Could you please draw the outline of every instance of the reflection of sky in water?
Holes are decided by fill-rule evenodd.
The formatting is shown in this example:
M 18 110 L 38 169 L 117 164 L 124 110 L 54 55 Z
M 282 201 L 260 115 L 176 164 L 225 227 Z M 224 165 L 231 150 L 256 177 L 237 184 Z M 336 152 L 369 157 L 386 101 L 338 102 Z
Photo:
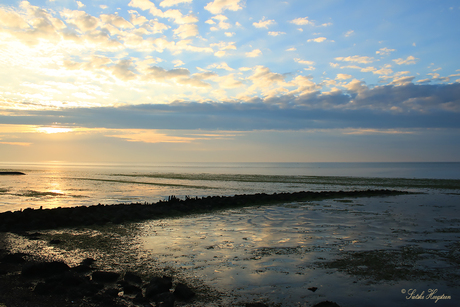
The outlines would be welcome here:
M 410 195 L 406 196 L 375 198 L 359 198 L 345 201 L 333 200 L 227 211 L 220 214 L 154 221 L 143 223 L 139 239 L 143 250 L 159 261 L 174 267 L 185 269 L 186 273 L 197 277 L 210 285 L 226 291 L 237 290 L 241 302 L 265 297 L 276 303 L 291 302 L 293 307 L 298 302 L 318 302 L 327 298 L 339 302 L 344 306 L 349 302 L 354 306 L 358 298 L 375 306 L 386 306 L 391 301 L 400 306 L 414 306 L 413 302 L 405 300 L 399 292 L 403 286 L 425 288 L 429 285 L 443 289 L 446 294 L 453 295 L 454 288 L 447 288 L 442 281 L 430 282 L 422 281 L 367 284 L 357 278 L 332 270 L 319 269 L 314 263 L 339 256 L 342 251 L 360 251 L 397 248 L 408 244 L 430 249 L 446 249 L 446 245 L 458 240 L 458 233 L 443 233 L 438 230 L 451 225 L 439 221 L 452 219 L 458 208 L 451 207 L 460 197 L 453 195 Z M 438 266 L 446 270 L 446 262 L 427 261 L 416 264 L 432 268 Z M 307 289 L 314 286 L 320 288 L 315 294 Z M 434 304 L 430 301 L 420 304 Z M 438 301 L 437 305 L 442 306 L 442 302 Z
M 0 212 L 24 209 L 28 207 L 37 208 L 41 206 L 45 208 L 88 205 L 140 202 L 155 202 L 173 195 L 183 198 L 187 195 L 200 197 L 214 195 L 226 195 L 281 192 L 334 190 L 375 189 L 385 188 L 411 190 L 430 189 L 435 188 L 460 190 L 460 180 L 442 181 L 422 178 L 458 178 L 460 163 L 421 163 L 338 163 L 280 163 L 216 164 L 202 163 L 192 164 L 155 166 L 149 165 L 63 165 L 59 164 L 15 165 L 14 170 L 26 172 L 26 176 L 0 176 Z M 394 179 L 398 177 L 419 179 Z M 5 163 L 0 163 L 0 167 L 6 167 Z
M 457 301 L 407 301 L 400 290 L 417 289 L 422 292 L 437 288 L 442 293 L 458 298 L 460 294 L 458 289 L 460 220 L 458 210 L 460 194 L 445 194 L 431 191 L 433 193 L 383 197 L 339 199 L 265 206 L 171 219 L 155 220 L 131 224 L 102 226 L 93 228 L 52 230 L 45 233 L 44 241 L 23 241 L 27 245 L 36 245 L 35 251 L 46 258 L 56 257 L 74 265 L 87 257 L 95 257 L 99 268 L 119 271 L 130 270 L 149 276 L 157 274 L 172 274 L 176 278 L 199 288 L 204 285 L 223 293 L 218 295 L 223 301 L 214 305 L 206 303 L 198 306 L 228 306 L 237 303 L 265 300 L 285 306 L 311 306 L 323 300 L 335 301 L 341 306 L 408 306 L 456 306 Z M 406 257 L 402 251 L 408 247 L 419 248 L 415 261 L 395 263 L 396 267 L 411 265 L 408 269 L 428 272 L 422 278 L 394 279 L 387 281 L 378 280 L 369 275 L 353 275 L 334 267 L 321 266 L 337 259 L 355 260 L 346 269 L 367 271 L 365 259 L 347 258 L 351 253 L 371 253 L 378 250 L 379 261 L 391 263 L 391 260 Z M 60 245 L 47 245 L 52 238 L 63 241 Z M 21 251 L 21 244 L 15 244 L 14 252 Z M 318 287 L 316 292 L 309 291 L 308 287 Z M 452 244 L 458 244 L 453 250 Z

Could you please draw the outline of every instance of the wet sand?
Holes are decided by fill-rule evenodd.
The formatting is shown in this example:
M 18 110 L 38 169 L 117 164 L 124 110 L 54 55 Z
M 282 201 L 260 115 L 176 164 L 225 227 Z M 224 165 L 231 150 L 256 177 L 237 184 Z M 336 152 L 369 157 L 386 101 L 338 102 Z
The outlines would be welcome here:
M 26 252 L 35 257 L 64 261 L 72 267 L 88 257 L 94 258 L 100 270 L 132 271 L 146 278 L 159 274 L 172 275 L 177 282 L 185 282 L 196 291 L 197 295 L 192 302 L 182 302 L 177 306 L 241 306 L 253 302 L 263 302 L 270 306 L 312 306 L 323 301 L 333 301 L 342 306 L 458 306 L 459 300 L 458 280 L 460 276 L 459 245 L 460 222 L 457 205 L 460 199 L 459 194 L 413 194 L 378 197 L 342 198 L 292 202 L 263 206 L 237 208 L 206 214 L 195 214 L 187 217 L 158 219 L 141 222 L 48 230 L 18 234 L 3 233 L 6 249 L 11 252 Z M 430 289 L 438 292 L 428 298 Z

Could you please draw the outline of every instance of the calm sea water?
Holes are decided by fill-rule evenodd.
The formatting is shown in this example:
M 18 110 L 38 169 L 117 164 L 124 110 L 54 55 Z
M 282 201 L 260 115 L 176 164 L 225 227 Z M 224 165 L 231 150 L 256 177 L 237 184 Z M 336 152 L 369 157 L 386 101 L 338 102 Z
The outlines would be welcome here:
M 55 163 L 9 163 L 1 162 L 0 171 L 23 171 L 27 176 L 0 176 L 0 212 L 23 209 L 28 207 L 37 208 L 41 206 L 45 208 L 72 206 L 141 202 L 155 202 L 174 194 L 178 197 L 192 196 L 227 195 L 261 193 L 290 192 L 306 190 L 346 190 L 372 188 L 437 189 L 441 188 L 458 189 L 460 181 L 460 163 L 185 163 L 143 164 L 77 164 Z
M 0 176 L 0 212 L 30 207 L 84 206 L 105 203 L 154 202 L 172 195 L 179 197 L 283 192 L 307 190 L 352 190 L 388 188 L 424 192 L 419 194 L 314 201 L 245 208 L 186 217 L 147 221 L 125 225 L 108 225 L 99 227 L 42 231 L 45 238 L 13 245 L 13 252 L 24 252 L 20 246 L 35 246 L 32 250 L 44 257 L 63 260 L 74 265 L 87 257 L 93 257 L 101 268 L 120 271 L 129 270 L 149 275 L 155 272 L 171 274 L 198 288 L 204 286 L 217 290 L 222 301 L 194 305 L 201 306 L 243 305 L 247 302 L 266 301 L 285 307 L 311 306 L 327 299 L 345 307 L 364 306 L 384 307 L 389 306 L 458 306 L 460 295 L 458 286 L 460 223 L 460 163 L 268 163 L 225 164 L 197 163 L 144 165 L 136 164 L 3 164 L 0 171 L 12 170 L 26 172 L 26 176 Z M 435 290 L 450 297 L 436 302 L 430 299 L 418 300 L 407 299 L 407 291 L 417 289 L 418 293 Z M 62 240 L 62 245 L 51 246 L 47 243 L 53 239 Z M 9 233 L 18 243 L 25 238 Z M 309 287 L 317 287 L 318 291 L 310 292 Z

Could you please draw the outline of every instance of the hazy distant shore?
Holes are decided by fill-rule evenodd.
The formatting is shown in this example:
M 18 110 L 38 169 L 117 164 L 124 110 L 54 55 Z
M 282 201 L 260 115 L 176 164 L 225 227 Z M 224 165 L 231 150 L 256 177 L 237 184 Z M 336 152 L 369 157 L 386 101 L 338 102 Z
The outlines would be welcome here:
M 0 171 L 0 175 L 25 175 L 25 173 L 17 171 Z
M 108 205 L 100 205 L 45 209 L 36 209 L 28 208 L 23 210 L 11 212 L 11 211 L 0 213 L 0 231 L 21 231 L 95 225 L 102 225 L 108 223 L 119 224 L 125 222 L 131 222 L 192 214 L 214 212 L 212 211 L 249 206 L 266 205 L 272 203 L 317 200 L 332 198 L 355 197 L 364 197 L 408 194 L 409 192 L 394 190 L 359 190 L 355 191 L 335 191 L 280 193 L 268 194 L 263 193 L 248 195 L 198 197 L 181 199 L 171 195 L 168 200 L 150 204 L 146 203 L 139 203 Z

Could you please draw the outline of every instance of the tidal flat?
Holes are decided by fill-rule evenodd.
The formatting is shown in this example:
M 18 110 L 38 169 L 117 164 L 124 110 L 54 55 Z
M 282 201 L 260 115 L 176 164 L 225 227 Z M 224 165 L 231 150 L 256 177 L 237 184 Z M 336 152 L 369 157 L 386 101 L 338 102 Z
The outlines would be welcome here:
M 145 279 L 161 275 L 173 276 L 175 283 L 187 283 L 197 294 L 191 301 L 178 301 L 175 306 L 242 306 L 254 302 L 261 302 L 269 306 L 312 306 L 323 301 L 334 301 L 340 306 L 457 306 L 460 301 L 460 244 L 459 194 L 435 192 L 429 194 L 414 194 L 298 201 L 223 210 L 216 212 L 135 222 L 12 233 L 4 233 L 4 248 L 11 253 L 22 253 L 41 259 L 64 261 L 70 266 L 77 266 L 84 259 L 93 258 L 99 270 L 122 272 L 131 271 Z

